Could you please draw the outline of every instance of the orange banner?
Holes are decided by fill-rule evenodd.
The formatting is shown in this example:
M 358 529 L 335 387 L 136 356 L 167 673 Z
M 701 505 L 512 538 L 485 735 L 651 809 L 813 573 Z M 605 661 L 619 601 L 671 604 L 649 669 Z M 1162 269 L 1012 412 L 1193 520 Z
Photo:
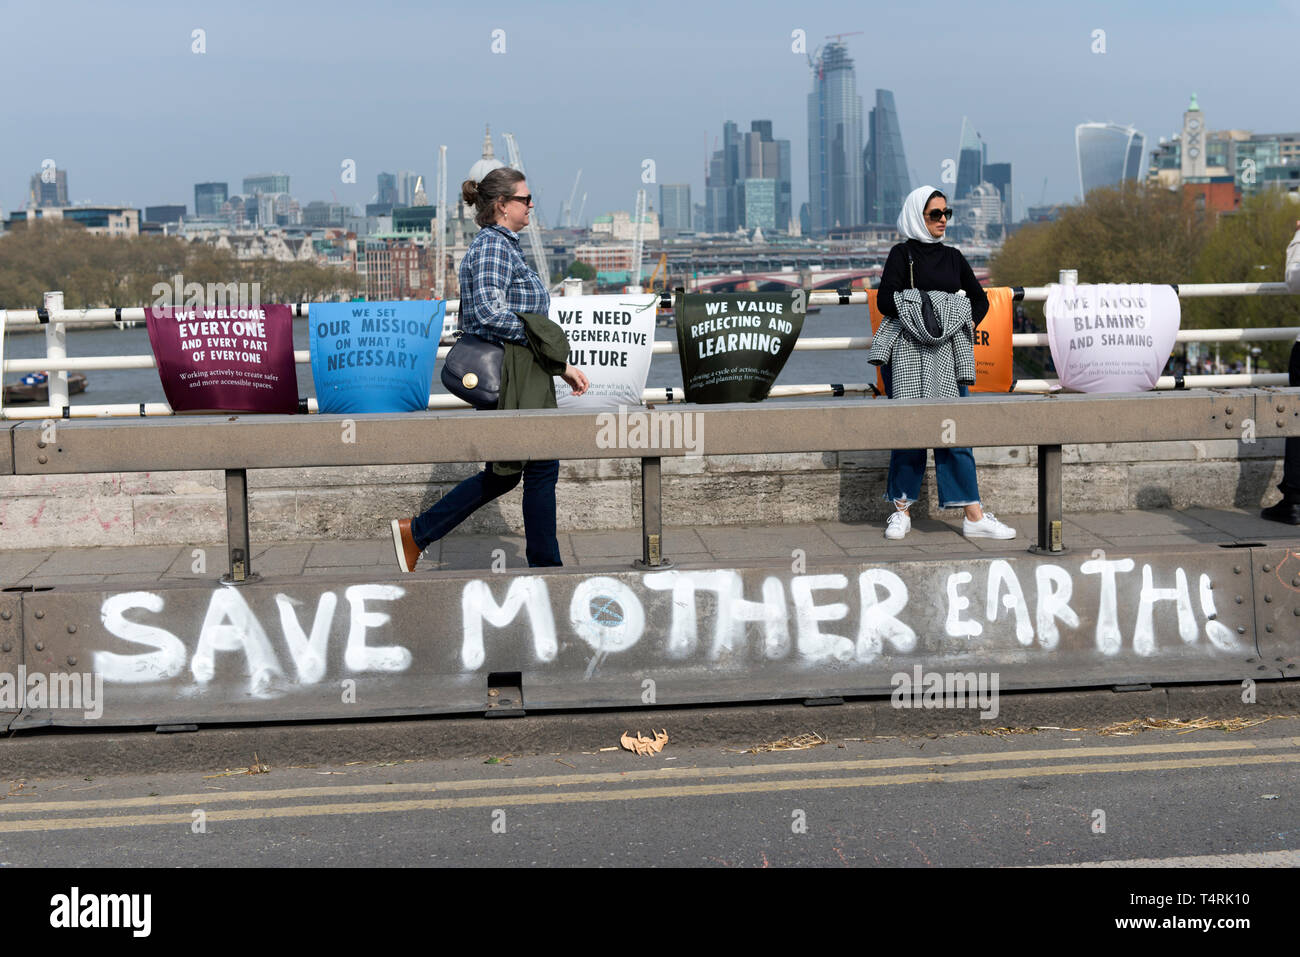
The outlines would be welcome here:
M 873 337 L 878 331 L 883 318 L 877 307 L 877 296 L 878 290 L 870 288 L 867 292 L 869 319 Z M 881 372 L 881 367 L 876 366 L 876 388 L 881 396 L 885 396 L 885 389 Z
M 976 384 L 970 388 L 974 392 L 1010 392 L 1013 384 L 1012 336 L 1013 290 L 1008 287 L 995 287 L 985 289 L 989 302 L 989 311 L 975 330 L 974 354 L 976 366 Z
M 989 300 L 989 311 L 975 330 L 974 354 L 976 366 L 976 384 L 969 389 L 974 392 L 1010 392 L 1013 383 L 1012 342 L 1013 290 L 1008 287 L 993 287 L 985 290 Z M 883 317 L 877 307 L 877 290 L 868 290 L 868 312 L 873 335 L 877 332 Z M 885 392 L 883 379 L 877 366 L 877 387 L 882 396 Z

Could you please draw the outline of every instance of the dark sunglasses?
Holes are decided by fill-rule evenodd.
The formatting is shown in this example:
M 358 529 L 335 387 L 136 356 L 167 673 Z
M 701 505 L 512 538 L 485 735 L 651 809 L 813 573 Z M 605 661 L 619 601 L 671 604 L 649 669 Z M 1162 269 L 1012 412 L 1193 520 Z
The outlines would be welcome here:
M 951 220 L 954 211 L 950 208 L 946 208 L 942 210 L 930 210 L 927 215 L 929 220 L 938 223 L 941 219 L 946 220 Z
M 517 200 L 523 202 L 527 206 L 531 206 L 533 198 L 532 193 L 520 196 L 514 196 L 508 197 L 506 201 Z

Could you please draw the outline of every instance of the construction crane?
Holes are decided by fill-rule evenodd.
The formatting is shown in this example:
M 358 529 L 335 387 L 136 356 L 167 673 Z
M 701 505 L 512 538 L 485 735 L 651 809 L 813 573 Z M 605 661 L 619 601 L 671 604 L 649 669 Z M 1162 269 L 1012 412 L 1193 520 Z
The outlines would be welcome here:
M 576 217 L 577 224 L 580 225 L 584 222 L 583 215 L 588 194 L 584 191 Z
M 668 274 L 666 253 L 662 253 L 648 281 L 647 287 L 647 291 L 654 292 L 656 281 L 662 269 L 663 275 L 664 288 L 668 289 Z
M 572 188 L 570 196 L 562 211 L 562 225 L 566 228 L 570 228 L 574 226 L 573 217 L 573 208 L 582 174 L 583 170 L 579 169 Z
M 446 244 L 447 222 L 447 166 L 446 157 L 447 147 L 443 145 L 439 147 L 438 162 L 437 206 L 436 210 L 437 230 L 435 245 L 434 294 L 435 298 L 440 300 L 445 299 L 446 285 Z
M 823 47 L 818 47 L 808 58 L 810 68 L 815 66 L 817 73 L 817 79 L 819 82 L 823 79 L 824 73 L 824 66 L 821 61 L 821 54 Z M 854 31 L 849 32 L 826 35 L 826 38 L 833 39 L 838 43 L 846 36 L 862 34 L 865 31 Z
M 634 238 L 632 247 L 629 292 L 636 293 L 641 291 L 641 260 L 643 252 L 643 234 L 647 203 L 647 195 L 645 189 L 639 189 L 637 195 L 634 217 Z
M 525 229 L 538 273 L 544 283 L 549 287 L 551 286 L 551 276 L 549 264 L 541 238 L 540 211 L 534 203 L 534 208 L 529 224 Z M 505 136 L 510 162 L 510 167 L 526 175 L 516 141 L 512 133 L 506 131 Z

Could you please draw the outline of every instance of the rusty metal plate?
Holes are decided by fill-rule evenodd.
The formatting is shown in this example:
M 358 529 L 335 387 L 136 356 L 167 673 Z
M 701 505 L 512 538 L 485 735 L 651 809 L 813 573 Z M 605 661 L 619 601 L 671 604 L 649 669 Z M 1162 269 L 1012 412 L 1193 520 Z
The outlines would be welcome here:
M 325 579 L 269 581 L 240 587 L 185 583 L 124 592 L 81 585 L 33 595 L 24 601 L 24 636 L 28 669 L 83 673 L 102 683 L 101 708 L 31 707 L 22 721 L 73 725 L 241 722 L 485 711 L 488 687 L 518 673 L 524 711 L 890 694 L 902 675 L 982 675 L 999 690 L 1238 680 L 1258 676 L 1249 554 L 1207 547 L 1050 559 L 1025 553 L 868 565 L 843 561 L 794 574 L 789 565 L 679 568 L 663 571 L 567 570 L 544 574 L 438 573 L 388 580 Z
M 55 442 L 46 442 L 39 423 L 23 423 L 14 428 L 14 470 L 21 474 L 402 464 L 537 458 L 579 459 L 884 449 L 929 445 L 987 446 L 1206 439 L 1237 436 L 1255 411 L 1254 391 L 1231 394 L 1196 391 L 1132 395 L 976 396 L 956 401 L 851 399 L 678 407 L 599 414 L 546 410 L 479 413 L 468 411 L 340 416 L 214 416 L 140 420 L 59 421 Z
M 0 687 L 0 730 L 4 729 L 20 712 L 16 689 L 19 683 L 20 667 L 23 663 L 21 594 L 17 593 L 0 592 L 0 683 L 13 682 L 6 687 Z M 13 689 L 14 701 L 8 701 L 9 688 Z
M 1251 549 L 1257 641 L 1260 659 L 1257 668 L 1261 677 L 1300 678 L 1300 547 L 1258 547 Z

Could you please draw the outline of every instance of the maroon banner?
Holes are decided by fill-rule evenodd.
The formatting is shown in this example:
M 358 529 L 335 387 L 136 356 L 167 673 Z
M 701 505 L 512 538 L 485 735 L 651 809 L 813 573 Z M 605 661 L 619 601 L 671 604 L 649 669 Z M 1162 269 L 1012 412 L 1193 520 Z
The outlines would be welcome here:
M 229 307 L 202 309 L 145 309 L 147 329 L 167 401 L 175 412 L 240 411 L 270 413 L 295 413 L 298 403 L 291 308 L 286 305 L 262 305 L 247 308 Z

